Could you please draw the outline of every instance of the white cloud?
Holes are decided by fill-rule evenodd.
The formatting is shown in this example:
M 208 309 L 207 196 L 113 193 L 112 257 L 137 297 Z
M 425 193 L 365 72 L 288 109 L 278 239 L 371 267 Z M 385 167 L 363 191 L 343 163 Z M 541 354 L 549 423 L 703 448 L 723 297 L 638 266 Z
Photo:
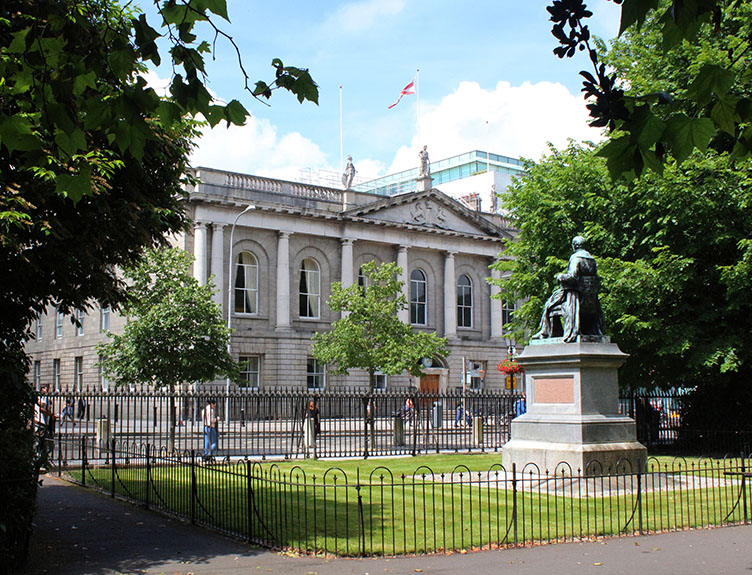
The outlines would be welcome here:
M 300 170 L 313 166 L 326 167 L 325 155 L 315 143 L 296 132 L 279 136 L 277 128 L 266 119 L 251 117 L 244 126 L 231 126 L 227 128 L 223 121 L 213 129 L 204 128 L 191 157 L 192 165 L 290 180 L 298 180 Z
M 435 106 L 422 105 L 420 142 L 415 136 L 409 147 L 403 146 L 397 152 L 388 172 L 390 173 L 418 166 L 418 150 L 426 143 L 432 161 L 477 149 L 514 157 L 539 158 L 548 151 L 548 141 L 560 148 L 566 146 L 569 138 L 577 140 L 599 140 L 601 131 L 587 127 L 588 113 L 581 95 L 572 95 L 562 84 L 546 82 L 534 84 L 526 82 L 519 86 L 512 86 L 507 82 L 499 82 L 493 91 L 482 89 L 476 82 L 462 82 L 453 93 L 445 97 Z
M 404 8 L 406 0 L 364 0 L 364 1 L 345 4 L 339 7 L 326 21 L 324 25 L 325 28 L 335 27 L 342 32 L 353 34 L 369 29 L 383 18 L 400 13 Z

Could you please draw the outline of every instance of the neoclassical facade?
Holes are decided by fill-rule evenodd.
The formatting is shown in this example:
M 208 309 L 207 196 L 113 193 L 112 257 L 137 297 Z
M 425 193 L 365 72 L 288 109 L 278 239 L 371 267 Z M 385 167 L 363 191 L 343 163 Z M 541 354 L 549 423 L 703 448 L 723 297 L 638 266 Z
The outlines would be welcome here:
M 194 171 L 199 183 L 188 190 L 187 211 L 194 224 L 193 232 L 177 237 L 175 243 L 195 256 L 194 275 L 200 283 L 213 282 L 217 289 L 215 298 L 233 327 L 232 354 L 247 365 L 240 386 L 263 389 L 336 389 L 368 386 L 367 373 L 354 370 L 347 376 L 333 376 L 311 356 L 311 336 L 326 329 L 339 317 L 327 304 L 333 281 L 347 285 L 362 281 L 358 271 L 366 261 L 395 262 L 401 267 L 404 294 L 410 304 L 400 317 L 418 330 L 431 331 L 448 338 L 451 353 L 446 357 L 424 358 L 424 377 L 411 379 L 407 374 L 379 377 L 379 386 L 386 389 L 410 386 L 426 391 L 462 389 L 463 375 L 468 388 L 503 389 L 505 381 L 494 365 L 506 356 L 501 302 L 493 297 L 498 289 L 487 281 L 498 274 L 488 267 L 499 257 L 512 233 L 501 216 L 472 211 L 425 182 L 420 191 L 388 197 L 200 168 Z M 32 356 L 34 382 L 64 389 L 105 385 L 94 346 L 105 338 L 100 329 L 83 336 L 68 321 L 64 335 L 57 328 L 59 318 L 53 309 L 40 319 L 40 340 L 29 342 L 27 349 Z M 109 329 L 122 329 L 122 319 L 113 313 Z M 84 326 L 94 323 L 89 317 L 108 313 L 94 308 L 84 319 Z

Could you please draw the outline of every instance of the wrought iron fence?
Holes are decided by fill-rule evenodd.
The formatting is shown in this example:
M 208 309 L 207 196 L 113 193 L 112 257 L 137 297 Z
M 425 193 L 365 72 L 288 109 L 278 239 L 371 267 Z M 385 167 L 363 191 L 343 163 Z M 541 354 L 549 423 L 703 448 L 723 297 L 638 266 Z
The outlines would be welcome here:
M 209 398 L 216 398 L 220 424 L 219 452 L 223 455 L 256 457 L 277 456 L 296 458 L 311 456 L 324 457 L 359 457 L 375 455 L 419 454 L 431 451 L 498 450 L 509 439 L 509 422 L 514 416 L 514 404 L 519 396 L 512 393 L 460 393 L 426 394 L 408 391 L 380 392 L 369 394 L 362 392 L 226 392 L 216 391 L 162 393 L 158 392 L 103 392 L 54 393 L 47 395 L 57 416 L 53 459 L 62 463 L 81 459 L 81 445 L 91 446 L 114 439 L 130 444 L 149 444 L 180 451 L 201 450 L 204 440 L 201 412 Z M 312 400 L 321 416 L 320 432 L 315 438 L 315 446 L 305 438 L 306 412 Z M 93 440 L 82 443 L 82 437 Z
M 532 467 L 505 469 L 499 464 L 479 472 L 463 465 L 437 472 L 423 464 L 410 473 L 394 474 L 387 465 L 376 467 L 367 476 L 332 467 L 315 476 L 296 463 L 267 464 L 244 459 L 217 464 L 202 463 L 194 450 L 169 454 L 148 444 L 138 448 L 113 440 L 94 464 L 84 456 L 81 467 L 68 472 L 75 481 L 269 548 L 354 556 L 387 555 L 440 552 L 476 548 L 494 548 L 544 542 L 557 542 L 749 522 L 750 455 L 729 459 L 661 462 L 651 458 L 646 469 L 630 469 L 622 464 L 611 470 L 596 465 L 584 471 L 561 466 L 551 471 Z
M 515 417 L 515 402 L 522 396 L 515 391 L 429 394 L 406 390 L 368 393 L 361 389 L 331 392 L 320 392 L 304 390 L 283 392 L 242 390 L 228 393 L 223 388 L 198 392 L 118 391 L 108 393 L 91 391 L 50 393 L 48 397 L 57 420 L 52 449 L 53 459 L 61 464 L 82 458 L 81 445 L 93 446 L 114 439 L 130 445 L 147 444 L 178 451 L 201 450 L 204 441 L 201 411 L 210 397 L 217 398 L 220 421 L 219 453 L 224 456 L 303 458 L 314 455 L 318 457 L 353 457 L 470 451 L 498 451 L 510 437 L 510 421 Z M 724 432 L 686 429 L 682 426 L 681 411 L 684 391 L 623 394 L 619 400 L 619 411 L 636 419 L 638 440 L 652 449 L 691 450 L 703 439 L 703 450 L 718 453 L 749 451 L 752 441 L 752 433 L 736 430 Z M 321 416 L 320 433 L 312 440 L 306 437 L 306 412 L 309 401 L 314 401 Z

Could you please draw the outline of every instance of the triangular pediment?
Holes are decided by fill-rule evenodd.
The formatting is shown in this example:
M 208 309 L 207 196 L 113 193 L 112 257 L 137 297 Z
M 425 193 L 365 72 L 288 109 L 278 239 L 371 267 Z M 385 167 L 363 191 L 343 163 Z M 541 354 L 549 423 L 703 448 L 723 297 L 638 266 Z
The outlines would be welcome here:
M 499 236 L 508 236 L 507 232 L 487 219 L 481 214 L 467 208 L 454 199 L 436 189 L 409 193 L 378 200 L 365 206 L 361 206 L 347 211 L 343 215 L 348 217 L 415 226 L 464 234 Z

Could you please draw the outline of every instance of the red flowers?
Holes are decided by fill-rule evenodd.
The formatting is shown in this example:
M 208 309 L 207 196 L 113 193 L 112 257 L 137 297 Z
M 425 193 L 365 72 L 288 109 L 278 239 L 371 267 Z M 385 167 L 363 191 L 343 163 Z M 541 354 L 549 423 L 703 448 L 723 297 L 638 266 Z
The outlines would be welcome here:
M 522 369 L 520 365 L 513 359 L 508 358 L 499 362 L 497 365 L 498 370 L 506 375 L 509 375 L 521 373 Z

